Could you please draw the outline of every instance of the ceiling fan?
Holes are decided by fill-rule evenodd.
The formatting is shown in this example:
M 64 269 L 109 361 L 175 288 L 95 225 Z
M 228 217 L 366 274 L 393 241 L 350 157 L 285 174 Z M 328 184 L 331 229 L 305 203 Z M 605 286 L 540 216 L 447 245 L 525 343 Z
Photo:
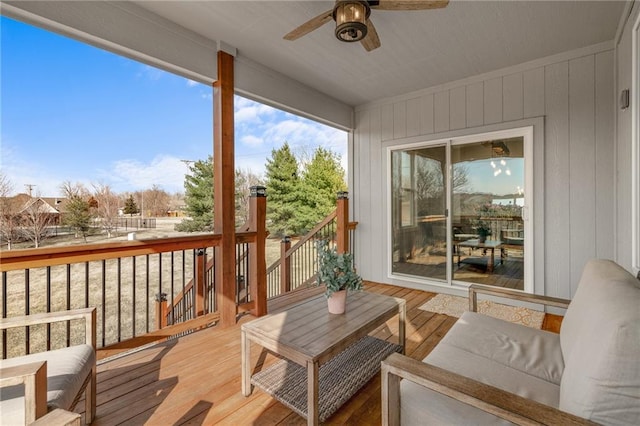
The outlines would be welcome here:
M 285 40 L 293 41 L 317 29 L 332 20 L 336 22 L 335 34 L 339 41 L 354 42 L 359 41 L 368 52 L 381 46 L 380 40 L 373 24 L 369 18 L 371 10 L 395 10 L 406 11 L 445 8 L 450 0 L 336 0 L 334 8 L 315 17 L 296 28 L 284 36 Z

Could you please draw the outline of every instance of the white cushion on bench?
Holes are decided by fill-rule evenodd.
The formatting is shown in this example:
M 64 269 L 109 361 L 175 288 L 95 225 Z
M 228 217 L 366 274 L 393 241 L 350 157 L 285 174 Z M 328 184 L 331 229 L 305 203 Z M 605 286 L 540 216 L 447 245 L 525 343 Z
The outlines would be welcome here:
M 57 408 L 69 410 L 73 402 L 95 363 L 95 355 L 92 346 L 85 344 L 23 356 L 0 361 L 0 368 L 10 367 L 27 363 L 42 361 L 47 361 L 47 403 L 50 410 Z M 0 388 L 0 419 L 2 424 L 23 424 L 25 416 L 24 411 L 24 385 Z
M 558 335 L 503 321 L 477 313 L 465 312 L 462 316 L 434 349 L 423 361 L 436 366 L 539 402 L 557 408 L 559 403 L 560 381 L 564 367 Z M 470 418 L 474 418 L 474 424 L 506 424 L 501 419 L 447 397 L 443 396 L 403 379 L 401 386 L 401 417 L 403 425 L 418 424 L 467 424 Z

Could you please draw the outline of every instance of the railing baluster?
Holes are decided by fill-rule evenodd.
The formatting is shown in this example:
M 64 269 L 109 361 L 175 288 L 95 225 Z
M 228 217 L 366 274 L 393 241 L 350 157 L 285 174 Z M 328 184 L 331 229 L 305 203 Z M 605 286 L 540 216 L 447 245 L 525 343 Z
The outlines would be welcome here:
M 183 317 L 182 320 L 186 320 L 187 314 L 187 307 L 185 289 L 186 274 L 185 267 L 186 263 L 185 258 L 185 250 L 182 250 L 182 291 L 184 296 L 182 300 L 182 313 Z
M 71 265 L 67 263 L 66 268 L 66 309 L 69 310 L 71 309 Z M 67 320 L 66 325 L 66 346 L 68 347 L 72 345 L 70 343 L 71 339 L 71 322 Z
M 47 266 L 45 269 L 46 273 L 45 285 L 46 297 L 46 312 L 49 313 L 51 312 L 51 266 Z M 51 324 L 47 322 L 46 327 L 46 349 L 48 352 L 51 348 Z
M 171 251 L 171 277 L 170 281 L 171 289 L 171 298 L 170 296 L 171 304 L 171 324 L 175 324 L 175 317 L 176 319 L 175 311 L 176 307 L 174 303 L 174 292 L 175 294 L 174 285 L 174 276 L 175 272 L 174 267 L 175 264 L 174 255 L 175 252 Z
M 132 259 L 132 337 L 136 336 L 136 292 L 136 256 L 133 256 Z
M 158 253 L 158 264 L 158 295 L 156 299 L 158 300 L 162 299 L 162 288 L 163 274 L 162 265 L 163 253 Z M 158 324 L 155 325 L 159 328 L 164 324 L 169 325 L 168 318 L 163 319 L 160 317 L 164 316 L 164 312 L 162 308 L 162 304 L 156 302 L 155 307 L 161 311 L 156 312 L 156 316 L 161 319 Z M 173 252 L 171 254 L 171 280 L 173 280 Z M 166 303 L 166 296 L 164 300 Z M 172 289 L 173 287 L 173 281 L 172 282 Z M 173 322 L 170 323 L 173 324 Z
M 2 275 L 2 318 L 7 318 L 7 288 L 8 284 L 7 277 L 7 272 L 3 270 Z M 7 359 L 7 330 L 3 328 L 2 333 L 2 359 Z
M 25 268 L 25 315 L 29 315 L 30 311 L 30 270 Z M 30 354 L 30 328 L 31 327 L 27 326 L 25 332 L 26 355 Z
M 102 285 L 102 305 L 101 309 L 102 315 L 102 347 L 106 346 L 106 260 L 102 259 L 102 275 L 101 279 Z
M 89 283 L 90 273 L 89 262 L 85 262 L 85 308 L 89 308 Z
M 117 327 L 116 325 L 117 333 L 117 342 L 121 342 L 121 289 L 122 279 L 121 262 L 121 258 L 117 258 L 117 299 L 116 303 L 117 311 Z
M 149 261 L 150 263 L 150 256 L 147 254 L 145 257 L 146 264 L 145 269 L 145 306 L 146 310 L 145 319 L 145 329 L 148 334 L 150 330 L 149 325 L 149 312 L 150 308 L 149 301 L 149 285 L 150 279 L 149 281 L 150 266 Z

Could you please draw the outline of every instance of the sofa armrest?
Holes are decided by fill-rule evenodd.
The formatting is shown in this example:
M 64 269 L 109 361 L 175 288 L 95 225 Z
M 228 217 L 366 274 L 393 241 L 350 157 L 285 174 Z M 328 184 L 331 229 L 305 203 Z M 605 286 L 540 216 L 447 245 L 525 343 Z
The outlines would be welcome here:
M 381 370 L 382 382 L 382 424 L 395 426 L 400 424 L 400 379 L 406 379 L 439 393 L 516 424 L 552 424 L 575 425 L 591 425 L 596 424 L 587 420 L 520 396 L 437 367 L 399 354 L 392 354 L 382 362 Z
M 542 304 L 548 306 L 552 306 L 567 309 L 571 300 L 527 293 L 503 288 L 492 288 L 476 285 L 471 285 L 469 288 L 469 309 L 473 312 L 477 312 L 477 294 L 484 294 L 516 300 L 527 302 Z
M 96 349 L 96 312 L 95 308 L 84 308 L 79 309 L 71 310 L 47 313 L 42 313 L 26 315 L 0 319 L 0 330 L 8 329 L 12 328 L 66 321 L 78 319 L 85 319 L 85 331 L 86 343 Z
M 0 368 L 0 388 L 17 385 L 24 385 L 25 417 L 25 424 L 30 424 L 47 413 L 47 365 L 46 361 L 41 361 L 9 367 Z

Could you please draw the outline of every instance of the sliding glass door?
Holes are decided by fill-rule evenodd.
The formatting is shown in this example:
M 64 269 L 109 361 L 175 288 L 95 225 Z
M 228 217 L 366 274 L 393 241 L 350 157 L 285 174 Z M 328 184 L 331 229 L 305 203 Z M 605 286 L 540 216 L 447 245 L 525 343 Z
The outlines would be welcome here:
M 392 205 L 393 263 L 392 268 L 393 272 L 440 280 L 447 280 L 447 222 L 446 218 L 447 178 L 446 146 L 436 146 L 410 150 L 393 152 L 391 160 L 393 172 Z
M 411 276 L 431 281 L 435 280 L 448 284 L 476 283 L 525 290 L 526 271 L 530 266 L 525 255 L 530 242 L 530 227 L 525 214 L 530 205 L 527 195 L 527 146 L 530 142 L 525 131 L 513 131 L 473 138 L 455 139 L 391 150 L 391 274 Z

